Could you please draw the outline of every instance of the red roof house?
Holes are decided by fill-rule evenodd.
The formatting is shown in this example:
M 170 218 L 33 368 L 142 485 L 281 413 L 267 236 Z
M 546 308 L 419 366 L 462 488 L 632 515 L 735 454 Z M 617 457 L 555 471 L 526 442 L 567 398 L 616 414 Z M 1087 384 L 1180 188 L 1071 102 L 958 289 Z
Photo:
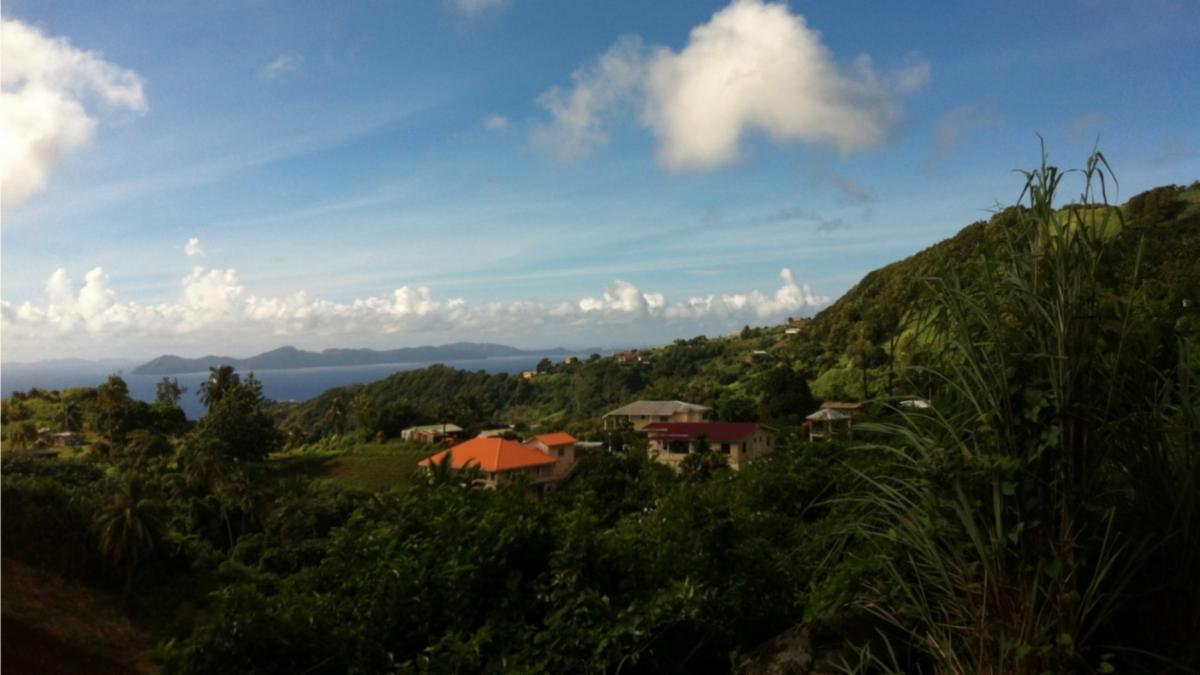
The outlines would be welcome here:
M 662 463 L 675 468 L 691 453 L 697 450 L 696 443 L 701 436 L 705 437 L 711 450 L 728 456 L 730 467 L 737 470 L 749 462 L 772 452 L 775 446 L 775 430 L 755 422 L 660 422 L 646 425 L 643 430 L 649 437 L 651 453 Z

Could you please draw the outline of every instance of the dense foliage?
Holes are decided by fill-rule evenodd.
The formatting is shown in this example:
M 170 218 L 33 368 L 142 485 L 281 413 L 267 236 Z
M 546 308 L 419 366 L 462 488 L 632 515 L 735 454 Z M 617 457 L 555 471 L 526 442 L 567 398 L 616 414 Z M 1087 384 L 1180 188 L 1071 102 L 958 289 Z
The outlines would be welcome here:
M 955 673 L 1181 671 L 1200 666 L 1200 594 L 1194 581 L 1200 574 L 1200 315 L 1200 189 L 1159 188 L 1116 208 L 1103 204 L 1108 171 L 1098 155 L 1083 173 L 1085 192 L 1062 208 L 1062 174 L 1045 165 L 1030 173 L 1023 202 L 924 252 L 871 274 L 845 298 L 789 335 L 783 327 L 748 329 L 727 338 L 681 340 L 630 358 L 541 364 L 533 379 L 436 367 L 399 373 L 374 384 L 334 389 L 304 404 L 270 404 L 255 377 L 217 366 L 199 392 L 209 411 L 195 424 L 181 416 L 178 384 L 164 379 L 155 405 L 133 401 L 117 376 L 95 389 L 21 393 L 4 402 L 3 527 L 5 554 L 99 587 L 123 590 L 127 612 L 162 638 L 156 658 L 170 673 L 734 672 L 769 662 L 771 639 L 799 625 L 826 627 L 810 658 L 840 656 L 845 670 Z M 519 485 L 489 491 L 446 465 L 373 494 L 297 471 L 371 447 L 409 462 L 415 450 L 383 443 L 408 425 L 452 420 L 471 430 L 509 423 L 520 433 L 559 429 L 597 437 L 601 413 L 636 397 L 708 403 L 719 420 L 768 420 L 783 432 L 777 452 L 734 473 L 716 452 L 695 452 L 677 474 L 654 461 L 635 432 L 612 440 L 622 451 L 587 454 L 566 484 L 536 500 Z M 799 426 L 821 398 L 872 398 L 870 421 L 834 442 L 810 443 Z M 82 431 L 88 444 L 54 459 L 26 456 L 41 443 L 38 427 Z M 892 405 L 913 393 L 930 398 L 930 409 Z

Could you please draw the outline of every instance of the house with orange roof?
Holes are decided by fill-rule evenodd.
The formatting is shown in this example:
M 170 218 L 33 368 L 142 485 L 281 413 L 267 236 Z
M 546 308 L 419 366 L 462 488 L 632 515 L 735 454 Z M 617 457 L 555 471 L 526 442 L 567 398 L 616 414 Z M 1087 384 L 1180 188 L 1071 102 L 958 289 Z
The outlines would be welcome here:
M 564 432 L 551 433 L 538 435 L 525 441 L 525 445 L 539 450 L 557 459 L 557 463 L 555 469 L 555 473 L 564 478 L 574 469 L 579 457 L 579 450 L 576 437 Z
M 569 458 L 573 462 L 576 440 L 572 435 L 564 432 L 556 432 L 535 436 L 524 443 L 528 446 L 534 447 L 556 458 Z
M 490 488 L 516 480 L 527 480 L 530 484 L 540 486 L 557 482 L 565 476 L 565 471 L 558 471 L 559 462 L 564 460 L 550 455 L 535 447 L 498 437 L 485 438 L 473 438 L 447 450 L 428 456 L 417 464 L 426 468 L 441 463 L 449 454 L 450 465 L 458 470 L 475 467 L 484 473 L 484 484 Z

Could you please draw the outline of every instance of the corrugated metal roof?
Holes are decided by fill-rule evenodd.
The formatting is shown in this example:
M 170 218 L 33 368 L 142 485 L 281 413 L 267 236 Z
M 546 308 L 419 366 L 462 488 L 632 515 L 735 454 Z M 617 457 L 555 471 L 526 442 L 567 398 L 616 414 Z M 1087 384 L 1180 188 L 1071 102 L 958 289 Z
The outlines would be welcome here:
M 402 430 L 405 431 L 414 431 L 418 432 L 425 431 L 434 431 L 439 432 L 444 431 L 448 433 L 455 433 L 463 431 L 464 429 L 453 423 L 446 423 L 444 424 L 435 424 L 415 426 Z
M 822 409 L 845 410 L 860 410 L 865 405 L 861 402 L 848 402 L 831 401 L 822 403 L 821 407 Z
M 636 401 L 608 413 L 604 416 L 626 416 L 633 415 L 656 416 L 672 415 L 681 412 L 701 412 L 711 410 L 705 406 L 678 401 Z
M 851 415 L 834 408 L 822 408 L 816 412 L 806 416 L 806 419 L 814 421 L 837 421 L 850 419 Z

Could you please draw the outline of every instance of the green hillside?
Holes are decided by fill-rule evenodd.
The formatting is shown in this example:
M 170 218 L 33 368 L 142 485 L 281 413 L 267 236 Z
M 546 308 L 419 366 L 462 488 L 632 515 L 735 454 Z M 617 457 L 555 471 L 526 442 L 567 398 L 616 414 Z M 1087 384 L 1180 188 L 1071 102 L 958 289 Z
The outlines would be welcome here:
M 5 654 L 26 670 L 119 672 L 137 667 L 180 675 L 208 673 L 737 673 L 780 672 L 789 657 L 828 671 L 976 673 L 1190 672 L 1200 665 L 1200 555 L 1200 315 L 1196 301 L 1200 231 L 1200 189 L 1159 188 L 1121 205 L 1053 208 L 1056 170 L 1044 165 L 1029 178 L 1035 197 L 904 261 L 882 268 L 815 318 L 711 339 L 695 338 L 623 356 L 541 364 L 532 379 L 435 366 L 329 392 L 303 404 L 270 404 L 257 378 L 218 368 L 201 389 L 208 413 L 195 423 L 183 419 L 177 388 L 163 386 L 154 405 L 136 401 L 117 375 L 95 389 L 21 392 L 3 403 L 5 446 L 0 462 L 6 577 L 18 578 L 4 590 Z M 622 440 L 623 451 L 584 453 L 551 490 L 520 475 L 489 490 L 477 469 L 454 471 L 448 463 L 417 474 L 416 463 L 431 447 L 394 438 L 404 426 L 446 418 L 468 429 L 511 423 L 522 433 L 560 429 L 595 439 L 603 411 L 633 398 L 682 399 L 709 404 L 718 420 L 767 420 L 780 430 L 772 452 L 733 470 L 718 452 L 699 443 L 673 471 L 634 432 Z M 859 419 L 826 440 L 796 432 L 818 398 L 873 396 L 927 394 L 928 408 L 871 404 Z M 50 444 L 37 430 L 42 425 L 77 429 L 87 443 L 54 459 L 25 451 Z
M 1002 256 L 997 250 L 1021 209 L 1014 206 L 912 256 L 869 273 L 850 291 L 810 320 L 796 321 L 800 334 L 785 335 L 785 326 L 749 329 L 727 337 L 682 340 L 641 353 L 642 361 L 622 362 L 615 358 L 594 358 L 571 364 L 544 362 L 539 376 L 530 381 L 504 374 L 465 372 L 442 366 L 398 373 L 375 383 L 331 389 L 309 402 L 276 406 L 277 417 L 296 442 L 310 442 L 330 431 L 324 421 L 335 402 L 349 411 L 349 428 L 369 437 L 394 435 L 405 426 L 448 418 L 471 429 L 510 423 L 534 430 L 564 429 L 584 436 L 597 433 L 600 415 L 611 407 L 635 398 L 688 400 L 712 406 L 720 420 L 759 419 L 783 425 L 796 424 L 817 400 L 844 399 L 926 393 L 928 383 L 904 379 L 899 373 L 929 356 L 922 345 L 910 342 L 911 326 L 923 319 L 931 299 L 930 279 L 951 276 L 970 279 L 980 258 Z M 1166 186 L 1137 195 L 1104 219 L 1109 245 L 1102 272 L 1119 287 L 1139 265 L 1137 290 L 1159 320 L 1174 322 L 1184 315 L 1184 299 L 1197 304 L 1200 292 L 1200 183 L 1187 188 Z

